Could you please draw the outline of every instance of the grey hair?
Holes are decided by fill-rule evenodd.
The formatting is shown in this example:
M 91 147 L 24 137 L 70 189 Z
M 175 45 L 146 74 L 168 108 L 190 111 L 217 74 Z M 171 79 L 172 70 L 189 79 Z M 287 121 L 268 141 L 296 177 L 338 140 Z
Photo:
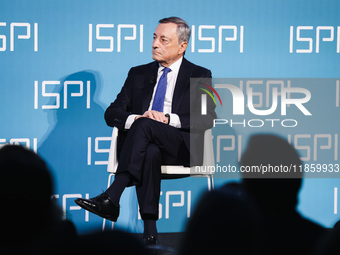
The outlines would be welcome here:
M 188 43 L 190 38 L 191 32 L 191 30 L 187 23 L 182 19 L 178 17 L 167 17 L 169 18 L 164 18 L 160 20 L 159 19 L 159 23 L 173 23 L 177 25 L 177 29 L 178 43 L 186 42 Z

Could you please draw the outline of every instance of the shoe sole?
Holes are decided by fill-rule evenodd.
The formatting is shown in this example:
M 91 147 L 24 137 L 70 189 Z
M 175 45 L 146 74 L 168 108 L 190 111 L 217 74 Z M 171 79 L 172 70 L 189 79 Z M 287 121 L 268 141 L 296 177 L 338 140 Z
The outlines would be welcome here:
M 117 217 L 110 215 L 102 214 L 92 209 L 94 208 L 90 207 L 83 203 L 79 201 L 76 201 L 75 199 L 75 203 L 82 208 L 90 212 L 99 216 L 108 220 L 116 222 L 118 217 Z

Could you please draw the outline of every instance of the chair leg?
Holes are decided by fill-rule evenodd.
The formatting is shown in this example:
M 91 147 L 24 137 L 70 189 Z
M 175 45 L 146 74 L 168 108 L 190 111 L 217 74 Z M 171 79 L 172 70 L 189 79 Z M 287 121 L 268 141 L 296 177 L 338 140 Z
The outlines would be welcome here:
M 207 175 L 206 178 L 207 176 L 208 188 L 209 191 L 214 190 L 214 186 L 213 175 Z
M 211 191 L 211 176 L 209 175 L 205 176 L 207 177 L 208 186 L 208 190 Z
M 111 184 L 111 180 L 114 175 L 113 173 L 110 173 L 108 178 L 108 182 L 107 189 Z M 103 220 L 102 231 L 106 230 L 105 229 L 106 221 L 105 217 Z M 112 221 L 111 231 L 112 230 L 114 229 L 114 222 Z
M 214 190 L 214 181 L 212 173 L 210 176 L 211 180 L 211 189 Z
M 102 231 L 106 230 L 105 229 L 106 221 L 106 219 L 103 219 Z
M 103 223 L 102 230 L 103 232 L 105 230 L 106 220 L 107 219 L 103 219 Z M 112 220 L 111 230 L 115 229 L 114 228 L 114 223 Z

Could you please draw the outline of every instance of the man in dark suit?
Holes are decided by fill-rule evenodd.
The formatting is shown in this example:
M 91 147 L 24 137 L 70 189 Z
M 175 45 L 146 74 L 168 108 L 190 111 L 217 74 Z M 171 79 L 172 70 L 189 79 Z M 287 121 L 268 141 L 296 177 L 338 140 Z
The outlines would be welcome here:
M 190 78 L 211 78 L 211 71 L 191 63 L 183 57 L 189 41 L 191 30 L 185 21 L 176 17 L 161 19 L 154 33 L 152 52 L 154 62 L 132 68 L 121 91 L 114 102 L 109 106 L 105 113 L 105 119 L 108 125 L 119 129 L 118 146 L 118 152 L 119 164 L 114 182 L 105 192 L 98 196 L 90 199 L 77 199 L 76 203 L 83 208 L 109 220 L 116 221 L 119 214 L 119 199 L 124 189 L 128 186 L 135 185 L 140 209 L 141 216 L 144 222 L 144 239 L 147 244 L 157 244 L 157 236 L 156 221 L 158 217 L 158 208 L 160 192 L 161 172 L 161 165 L 202 165 L 204 131 L 212 126 L 213 120 L 216 116 L 214 103 L 209 99 L 207 103 L 207 114 L 201 115 L 201 90 L 190 82 Z M 190 144 L 197 149 L 190 151 Z

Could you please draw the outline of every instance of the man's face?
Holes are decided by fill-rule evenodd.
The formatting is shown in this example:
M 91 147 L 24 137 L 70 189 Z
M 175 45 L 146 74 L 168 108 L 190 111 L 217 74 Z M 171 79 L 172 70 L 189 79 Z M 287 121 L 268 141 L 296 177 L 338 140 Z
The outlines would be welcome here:
M 160 23 L 157 27 L 154 33 L 154 37 L 152 47 L 152 55 L 154 60 L 158 61 L 161 65 L 165 67 L 169 67 L 173 63 L 177 61 L 184 53 L 187 47 L 187 42 L 183 42 L 179 44 L 178 40 L 177 31 L 177 25 L 173 23 Z

